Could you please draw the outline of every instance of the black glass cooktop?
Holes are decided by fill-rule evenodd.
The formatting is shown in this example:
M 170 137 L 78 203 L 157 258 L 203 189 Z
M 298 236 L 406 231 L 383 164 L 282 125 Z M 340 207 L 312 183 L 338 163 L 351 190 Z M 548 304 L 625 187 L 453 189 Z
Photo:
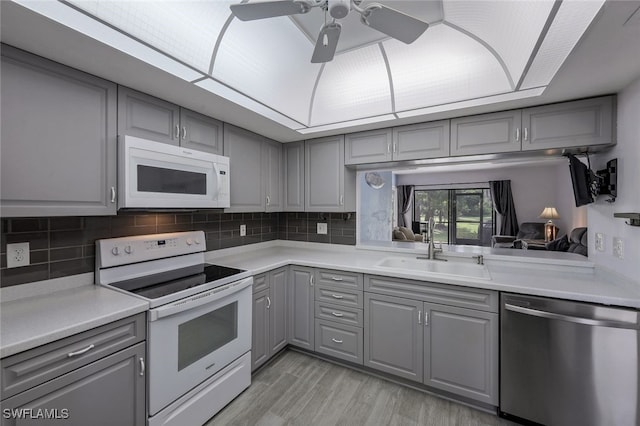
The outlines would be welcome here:
M 209 264 L 201 264 L 190 267 L 178 269 L 156 274 L 151 274 L 146 276 L 124 281 L 118 282 L 111 285 L 149 299 L 155 299 L 208 283 L 212 283 L 245 272 L 244 270 L 217 265 Z M 225 279 L 225 283 L 231 281 Z

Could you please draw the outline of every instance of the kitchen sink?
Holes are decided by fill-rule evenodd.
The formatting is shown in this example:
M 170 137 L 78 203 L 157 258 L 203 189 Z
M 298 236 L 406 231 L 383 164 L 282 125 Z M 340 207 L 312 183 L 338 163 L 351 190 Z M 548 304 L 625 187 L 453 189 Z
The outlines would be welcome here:
M 386 257 L 376 264 L 376 267 L 416 272 L 426 272 L 445 275 L 456 276 L 461 276 L 479 279 L 492 279 L 486 266 L 470 263 L 451 261 L 431 260 L 406 257 Z

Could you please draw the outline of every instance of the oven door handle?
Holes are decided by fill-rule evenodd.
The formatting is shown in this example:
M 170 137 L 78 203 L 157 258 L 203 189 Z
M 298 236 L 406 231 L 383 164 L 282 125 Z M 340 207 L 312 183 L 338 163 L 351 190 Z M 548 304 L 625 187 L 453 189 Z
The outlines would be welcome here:
M 149 321 L 153 322 L 162 318 L 177 314 L 207 304 L 217 301 L 246 288 L 253 284 L 253 278 L 250 277 L 245 279 L 238 281 L 194 295 L 160 307 L 151 309 L 149 313 Z

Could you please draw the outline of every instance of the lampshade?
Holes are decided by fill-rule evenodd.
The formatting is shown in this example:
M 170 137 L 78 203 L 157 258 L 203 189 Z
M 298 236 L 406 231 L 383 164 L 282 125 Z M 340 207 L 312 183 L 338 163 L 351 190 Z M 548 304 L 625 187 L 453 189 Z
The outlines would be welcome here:
M 545 207 L 542 212 L 539 216 L 539 218 L 548 219 L 559 219 L 560 217 L 555 207 Z

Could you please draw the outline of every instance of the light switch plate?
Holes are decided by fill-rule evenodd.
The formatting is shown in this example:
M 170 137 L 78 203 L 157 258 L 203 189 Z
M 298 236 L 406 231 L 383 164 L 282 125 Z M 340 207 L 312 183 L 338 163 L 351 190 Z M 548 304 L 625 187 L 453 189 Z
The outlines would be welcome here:
M 317 223 L 317 234 L 327 234 L 327 223 Z
M 25 242 L 23 243 L 17 243 L 7 244 L 7 268 L 12 268 L 26 266 L 30 265 L 30 259 L 29 242 Z
M 246 236 L 246 225 L 244 224 L 242 225 L 240 225 L 240 236 Z
M 595 246 L 596 250 L 601 252 L 605 251 L 605 249 L 604 234 L 599 232 L 598 232 L 596 233 L 595 234 Z
M 613 255 L 619 259 L 623 259 L 624 257 L 624 243 L 622 239 L 623 238 L 615 237 L 613 239 Z

